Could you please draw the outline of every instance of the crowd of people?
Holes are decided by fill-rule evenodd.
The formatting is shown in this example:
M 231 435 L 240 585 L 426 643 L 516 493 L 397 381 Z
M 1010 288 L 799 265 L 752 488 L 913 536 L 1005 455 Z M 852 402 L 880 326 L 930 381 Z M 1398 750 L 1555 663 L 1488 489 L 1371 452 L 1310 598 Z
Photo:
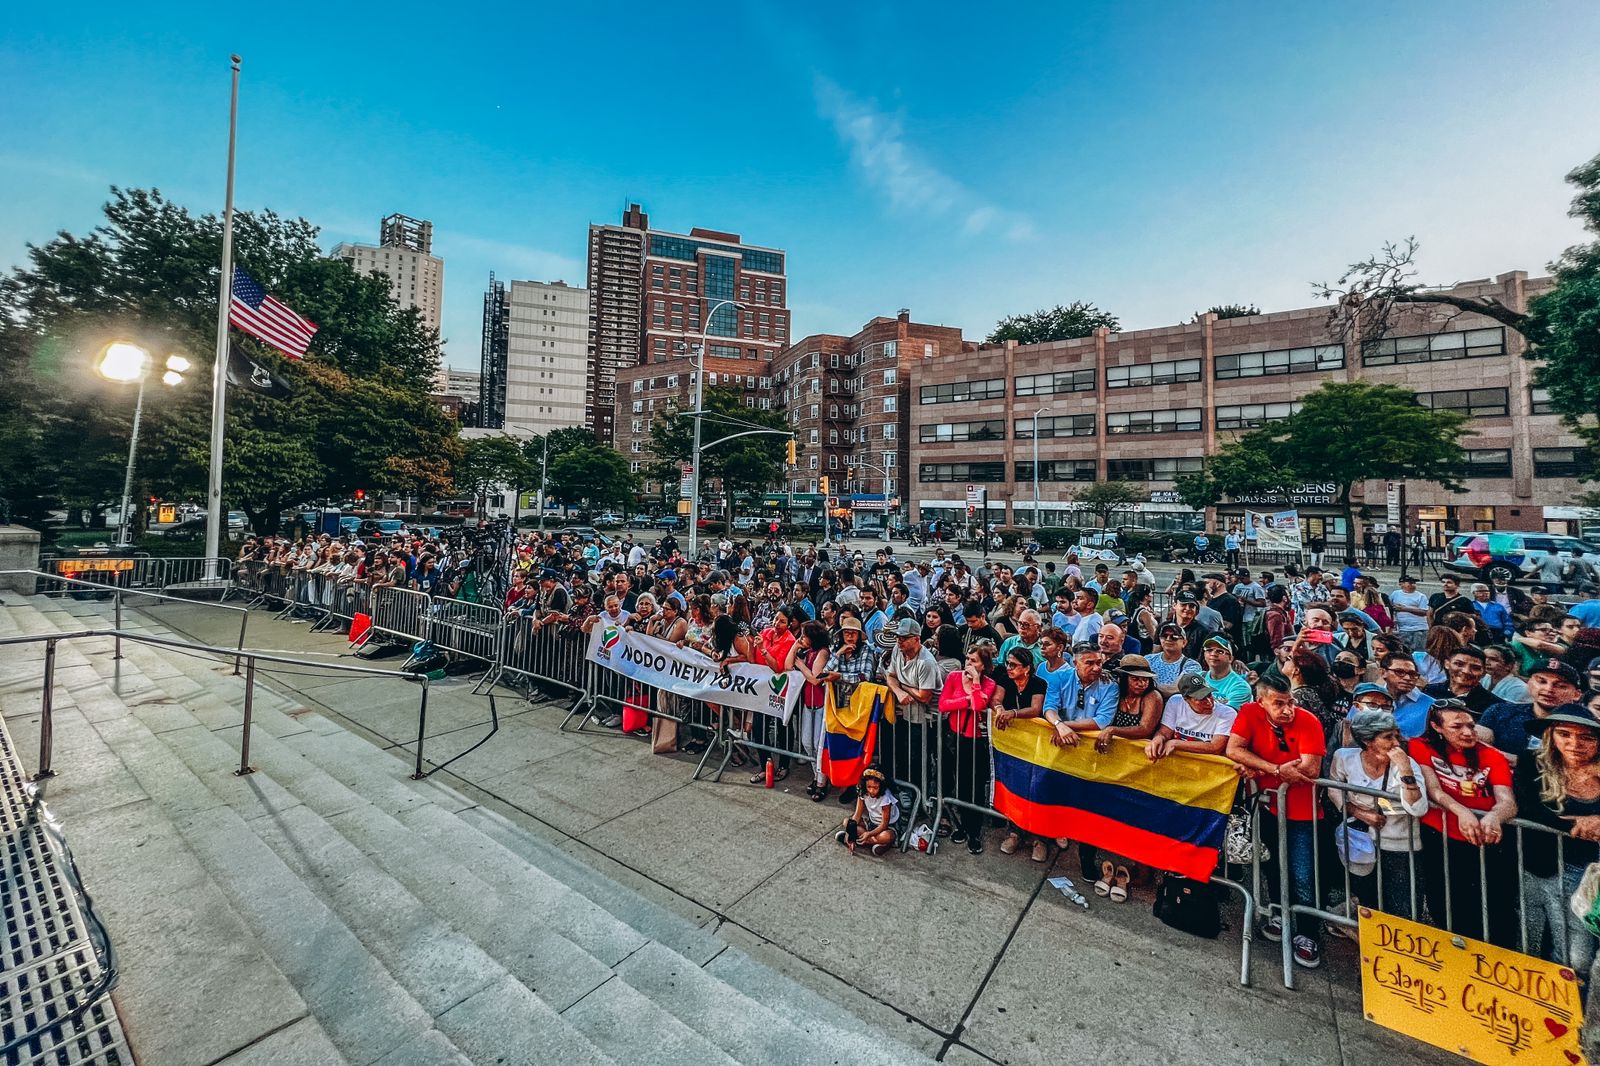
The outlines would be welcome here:
M 761 740 L 778 781 L 805 764 L 808 799 L 822 803 L 831 792 L 820 766 L 825 685 L 842 704 L 866 681 L 892 692 L 897 718 L 882 725 L 871 773 L 835 798 L 848 809 L 837 840 L 850 849 L 887 854 L 917 815 L 914 793 L 897 788 L 941 771 L 944 818 L 932 831 L 978 855 L 996 833 L 999 851 L 1043 862 L 1072 840 L 1034 838 L 990 809 L 990 736 L 1021 718 L 1041 718 L 1058 746 L 1138 741 L 1153 762 L 1187 751 L 1233 761 L 1247 794 L 1259 797 L 1263 873 L 1271 899 L 1324 911 L 1364 904 L 1564 962 L 1585 977 L 1595 959 L 1600 910 L 1570 907 L 1600 844 L 1600 593 L 1588 585 L 1567 605 L 1546 588 L 1462 583 L 1447 575 L 1432 595 L 1403 573 L 1392 591 L 1350 562 L 1341 569 L 1183 571 L 1163 588 L 1143 566 L 1112 571 L 1110 565 L 970 563 L 940 547 L 929 558 L 897 559 L 888 544 L 869 555 L 782 542 L 708 540 L 691 559 L 670 534 L 651 546 L 530 533 L 517 537 L 504 609 L 507 624 L 579 638 L 601 619 L 701 651 L 724 666 L 744 661 L 801 674 L 805 688 L 791 720 L 720 722 L 732 742 Z M 255 542 L 241 558 L 372 588 L 393 584 L 447 597 L 462 587 L 464 554 L 440 541 L 405 536 L 383 544 Z M 1079 843 L 1078 860 L 1096 894 L 1121 903 L 1139 871 L 1122 857 Z M 1324 923 L 1304 912 L 1285 922 L 1282 908 L 1265 908 L 1264 936 L 1290 936 L 1297 964 L 1320 965 Z M 620 730 L 624 716 L 599 707 L 597 724 Z M 660 751 L 706 743 L 687 733 Z

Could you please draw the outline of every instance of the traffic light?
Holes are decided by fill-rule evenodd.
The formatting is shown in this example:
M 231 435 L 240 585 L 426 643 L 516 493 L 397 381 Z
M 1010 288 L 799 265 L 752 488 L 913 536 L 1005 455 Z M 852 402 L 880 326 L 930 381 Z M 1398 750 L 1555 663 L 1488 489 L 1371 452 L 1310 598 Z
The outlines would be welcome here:
M 787 465 L 794 468 L 797 464 L 797 448 L 795 439 L 792 436 L 787 443 Z
M 822 489 L 822 495 L 826 496 L 829 495 L 828 490 L 828 475 L 824 473 L 817 483 Z
M 356 489 L 354 495 L 355 500 L 359 502 L 365 500 L 365 493 L 364 489 Z

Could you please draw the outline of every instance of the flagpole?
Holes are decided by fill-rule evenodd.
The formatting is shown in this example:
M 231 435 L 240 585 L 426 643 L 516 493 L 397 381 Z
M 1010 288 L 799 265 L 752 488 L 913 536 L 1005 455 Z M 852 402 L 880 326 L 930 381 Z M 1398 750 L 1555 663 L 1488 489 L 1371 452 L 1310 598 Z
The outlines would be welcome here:
M 222 499 L 222 482 L 228 351 L 228 328 L 232 281 L 232 251 L 235 162 L 238 94 L 241 57 L 234 53 L 230 58 L 232 71 L 226 188 L 216 346 L 213 374 L 212 421 L 206 536 L 207 578 L 221 579 L 216 562 L 221 550 L 221 535 L 226 515 Z

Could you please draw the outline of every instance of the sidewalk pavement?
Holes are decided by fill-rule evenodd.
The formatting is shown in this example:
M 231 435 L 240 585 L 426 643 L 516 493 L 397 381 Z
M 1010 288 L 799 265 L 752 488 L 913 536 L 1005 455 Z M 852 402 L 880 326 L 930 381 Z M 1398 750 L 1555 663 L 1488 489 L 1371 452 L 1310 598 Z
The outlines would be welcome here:
M 441 774 L 450 785 L 562 847 L 589 866 L 717 931 L 759 958 L 945 1062 L 1020 1064 L 1093 1061 L 1109 1056 L 1121 1062 L 1293 1063 L 1298 1066 L 1387 1066 L 1396 1061 L 1441 1065 L 1455 1059 L 1367 1023 L 1361 1015 L 1357 955 L 1351 942 L 1331 935 L 1323 969 L 1299 972 L 1297 991 L 1282 988 L 1278 946 L 1257 938 L 1251 988 L 1239 987 L 1239 906 L 1224 910 L 1231 927 L 1216 941 L 1201 940 L 1162 926 L 1150 913 L 1153 885 L 1137 881 L 1125 906 L 1094 897 L 1088 913 L 1070 904 L 1045 882 L 1054 875 L 1080 878 L 1076 852 L 1034 865 L 1025 852 L 1002 856 L 995 831 L 983 856 L 950 846 L 936 855 L 850 856 L 831 839 L 845 811 L 831 798 L 817 805 L 806 800 L 803 765 L 772 791 L 745 783 L 749 771 L 727 773 L 720 782 L 691 781 L 692 760 L 652 755 L 644 741 L 607 732 L 563 733 L 557 728 L 565 711 L 555 704 L 531 705 L 503 692 L 500 734 Z M 382 695 L 384 687 L 264 668 L 262 680 L 384 747 L 414 753 L 415 694 Z M 425 756 L 438 763 L 477 743 L 487 730 L 488 705 L 467 679 L 450 679 L 432 688 Z M 345 652 L 343 639 L 259 614 L 251 622 L 252 646 L 297 654 Z M 162 605 L 151 611 L 162 623 L 202 640 L 227 643 L 227 620 L 201 607 Z

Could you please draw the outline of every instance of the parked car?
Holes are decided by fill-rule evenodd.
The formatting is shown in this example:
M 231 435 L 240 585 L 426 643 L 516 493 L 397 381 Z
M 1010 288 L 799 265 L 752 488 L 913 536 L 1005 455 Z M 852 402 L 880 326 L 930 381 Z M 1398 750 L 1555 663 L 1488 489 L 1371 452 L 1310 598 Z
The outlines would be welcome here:
M 619 528 L 623 525 L 621 516 L 611 512 L 605 512 L 596 516 L 592 524 L 596 529 Z
M 570 535 L 584 543 L 592 541 L 599 543 L 603 547 L 609 546 L 613 539 L 601 533 L 594 526 L 580 525 L 569 525 L 562 527 L 556 531 L 558 535 Z
M 229 532 L 244 532 L 246 525 L 246 515 L 240 511 L 229 511 L 227 514 L 227 525 Z
M 357 534 L 362 524 L 363 520 L 358 517 L 352 516 L 344 516 L 339 519 L 339 527 L 342 535 L 346 535 Z
M 1580 582 L 1600 579 L 1600 546 L 1568 536 L 1533 532 L 1480 531 L 1472 534 L 1459 534 L 1450 541 L 1450 557 L 1442 564 L 1445 569 L 1479 580 L 1538 581 L 1548 584 L 1570 586 Z
M 735 532 L 752 532 L 763 529 L 769 525 L 769 520 L 755 516 L 736 516 L 733 520 L 732 527 Z
M 637 530 L 646 530 L 654 527 L 656 521 L 653 516 L 646 514 L 636 514 L 627 520 L 626 525 L 628 529 Z
M 377 525 L 379 532 L 383 537 L 389 538 L 406 531 L 406 527 L 403 521 L 391 518 L 377 520 Z
M 656 519 L 654 523 L 655 528 L 666 531 L 681 531 L 685 525 L 684 521 L 680 516 L 672 515 L 665 515 Z

